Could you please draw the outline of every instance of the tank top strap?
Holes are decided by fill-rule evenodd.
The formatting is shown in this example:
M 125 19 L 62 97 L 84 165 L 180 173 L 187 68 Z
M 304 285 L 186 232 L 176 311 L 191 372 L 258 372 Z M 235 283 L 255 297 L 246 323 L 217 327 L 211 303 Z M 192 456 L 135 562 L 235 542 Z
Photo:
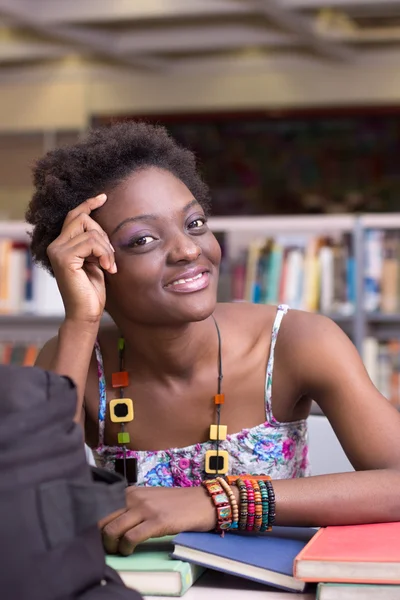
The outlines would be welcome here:
M 287 313 L 289 309 L 289 306 L 282 304 L 278 306 L 272 329 L 270 352 L 267 365 L 265 392 L 265 406 L 267 421 L 270 423 L 277 423 L 272 412 L 272 385 L 274 362 L 274 355 L 277 338 L 283 318 Z
M 96 340 L 94 349 L 96 358 L 99 387 L 99 401 L 98 422 L 98 426 L 99 436 L 98 443 L 99 447 L 103 446 L 104 442 L 105 420 L 107 404 L 106 387 L 106 383 L 105 379 L 103 359 L 99 342 Z

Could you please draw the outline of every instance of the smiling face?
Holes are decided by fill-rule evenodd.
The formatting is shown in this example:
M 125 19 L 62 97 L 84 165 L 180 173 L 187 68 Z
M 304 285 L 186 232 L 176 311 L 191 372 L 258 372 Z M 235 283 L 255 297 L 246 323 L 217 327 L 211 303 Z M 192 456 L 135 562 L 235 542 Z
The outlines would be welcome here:
M 217 240 L 208 228 L 204 211 L 184 184 L 168 171 L 150 167 L 136 172 L 107 194 L 108 199 L 104 206 L 93 216 L 108 235 L 114 248 L 118 273 L 114 275 L 106 274 L 107 300 L 106 308 L 113 316 L 121 315 L 138 323 L 160 325 L 170 325 L 202 320 L 208 317 L 215 308 L 221 251 Z

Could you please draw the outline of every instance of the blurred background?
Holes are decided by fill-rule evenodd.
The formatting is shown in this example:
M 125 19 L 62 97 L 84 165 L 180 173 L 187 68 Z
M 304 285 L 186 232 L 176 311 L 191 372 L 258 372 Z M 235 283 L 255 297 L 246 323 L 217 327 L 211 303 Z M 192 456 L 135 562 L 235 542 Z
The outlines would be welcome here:
M 393 404 L 400 407 L 400 0 L 67 0 L 0 0 L 0 361 L 31 365 L 42 342 L 56 333 L 64 311 L 55 282 L 32 264 L 24 213 L 32 192 L 31 167 L 35 160 L 50 149 L 76 141 L 90 126 L 101 126 L 117 120 L 142 118 L 162 124 L 182 143 L 196 152 L 201 170 L 212 189 L 213 213 L 210 223 L 223 248 L 220 300 L 278 303 L 285 302 L 295 308 L 326 313 L 339 324 L 355 343 L 375 384 Z M 329 434 L 327 422 L 319 420 L 321 441 Z M 349 467 L 342 456 L 332 470 Z
M 213 192 L 214 214 L 225 215 L 324 213 L 397 210 L 400 182 L 398 171 L 400 78 L 397 70 L 400 47 L 400 2 L 381 0 L 183 0 L 0 0 L 0 218 L 21 219 L 30 193 L 30 163 L 45 150 L 75 140 L 92 122 L 103 122 L 113 117 L 148 117 L 167 124 L 174 135 L 197 152 Z

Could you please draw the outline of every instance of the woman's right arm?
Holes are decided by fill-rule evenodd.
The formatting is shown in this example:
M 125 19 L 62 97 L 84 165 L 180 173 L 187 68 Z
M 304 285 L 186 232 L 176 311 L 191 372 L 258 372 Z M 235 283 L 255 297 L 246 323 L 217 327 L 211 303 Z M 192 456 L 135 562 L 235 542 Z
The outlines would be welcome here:
M 104 270 L 112 274 L 117 272 L 115 263 L 114 252 L 106 234 L 90 216 L 91 211 L 103 205 L 106 200 L 105 194 L 89 199 L 68 213 L 61 232 L 57 239 L 50 245 L 47 252 L 63 299 L 65 310 L 65 319 L 61 326 L 57 337 L 49 340 L 38 355 L 36 365 L 69 377 L 76 383 L 78 396 L 75 420 L 84 423 L 83 403 L 89 367 L 105 304 Z
M 83 329 L 81 324 L 72 322 L 65 319 L 60 328 L 57 336 L 49 340 L 43 347 L 39 353 L 35 364 L 40 367 L 71 378 L 74 382 L 77 388 L 77 407 L 74 420 L 81 423 L 84 428 L 85 415 L 83 406 L 85 390 L 89 367 L 98 330 L 98 326 L 96 327 Z

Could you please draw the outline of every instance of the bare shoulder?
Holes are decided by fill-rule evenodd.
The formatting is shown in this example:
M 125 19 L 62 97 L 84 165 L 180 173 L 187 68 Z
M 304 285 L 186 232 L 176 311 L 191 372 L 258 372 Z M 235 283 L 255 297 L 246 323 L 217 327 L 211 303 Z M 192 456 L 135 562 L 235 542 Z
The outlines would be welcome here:
M 222 303 L 217 305 L 215 315 L 218 322 L 229 341 L 232 347 L 236 348 L 235 357 L 239 358 L 257 347 L 264 357 L 270 345 L 272 329 L 277 312 L 277 307 L 270 305 L 260 305 L 248 303 Z
M 317 355 L 323 351 L 325 347 L 334 347 L 337 342 L 344 342 L 351 345 L 351 342 L 341 328 L 333 321 L 328 317 L 315 313 L 298 310 L 289 310 L 282 325 L 279 336 L 279 344 L 281 351 L 285 353 L 285 357 L 289 359 L 292 354 L 303 361 L 304 360 L 310 359 L 312 355 Z
M 286 366 L 288 372 L 298 382 L 300 387 L 312 388 L 316 386 L 326 385 L 340 373 L 351 365 L 353 372 L 364 371 L 363 363 L 356 348 L 342 329 L 331 319 L 322 315 L 296 310 L 290 310 L 284 320 L 279 337 L 277 348 L 278 354 Z
M 50 369 L 52 362 L 54 356 L 57 349 L 58 338 L 59 337 L 55 336 L 49 339 L 44 345 L 39 352 L 34 365 L 45 369 Z
M 328 334 L 332 334 L 343 333 L 339 326 L 333 320 L 326 316 L 316 313 L 312 313 L 300 310 L 290 309 L 285 320 L 285 327 L 283 329 L 283 337 L 287 337 L 290 333 L 291 340 L 303 343 L 309 343 L 310 340 L 320 339 Z

